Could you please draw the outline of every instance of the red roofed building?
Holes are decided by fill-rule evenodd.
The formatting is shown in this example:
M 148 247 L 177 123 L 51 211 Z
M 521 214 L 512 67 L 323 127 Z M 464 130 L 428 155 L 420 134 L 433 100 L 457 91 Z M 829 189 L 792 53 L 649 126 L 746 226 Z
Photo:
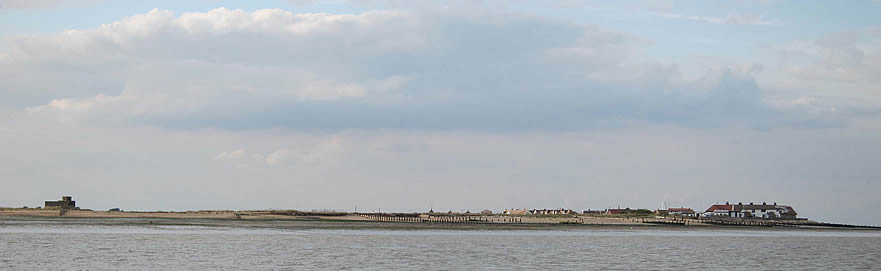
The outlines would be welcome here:
M 720 204 L 716 204 L 711 206 L 704 212 L 704 216 L 721 216 L 740 217 L 735 209 L 734 205 L 730 204 L 727 201 L 724 205 Z

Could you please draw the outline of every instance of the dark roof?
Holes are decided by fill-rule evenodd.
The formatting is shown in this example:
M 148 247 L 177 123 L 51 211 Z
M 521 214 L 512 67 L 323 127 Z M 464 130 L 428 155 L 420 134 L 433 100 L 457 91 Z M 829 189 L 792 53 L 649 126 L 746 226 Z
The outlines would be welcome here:
M 742 210 L 749 210 L 768 209 L 776 209 L 776 206 L 774 205 L 762 205 L 757 204 L 753 205 L 747 205 L 737 206 Z
M 797 213 L 791 206 L 782 205 L 778 205 L 779 208 L 783 209 L 783 211 L 782 213 L 793 215 L 793 216 L 798 214 Z
M 735 211 L 738 212 L 745 210 L 769 210 L 780 209 L 781 213 L 790 214 L 797 214 L 792 207 L 784 205 L 754 204 L 716 204 L 707 209 L 706 212 L 711 212 L 717 210 Z

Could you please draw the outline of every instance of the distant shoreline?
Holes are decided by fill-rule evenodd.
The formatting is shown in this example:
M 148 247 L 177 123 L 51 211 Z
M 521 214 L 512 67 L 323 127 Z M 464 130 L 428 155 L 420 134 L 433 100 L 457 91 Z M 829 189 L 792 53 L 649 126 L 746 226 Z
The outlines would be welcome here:
M 0 220 L 9 219 L 36 219 L 40 218 L 55 219 L 77 218 L 91 221 L 100 220 L 111 222 L 121 219 L 134 219 L 142 223 L 153 223 L 151 219 L 158 223 L 172 225 L 180 224 L 187 225 L 202 221 L 213 221 L 211 225 L 226 224 L 237 224 L 237 222 L 262 221 L 321 222 L 315 227 L 330 226 L 330 222 L 340 223 L 353 222 L 347 226 L 361 226 L 368 227 L 375 226 L 407 229 L 412 228 L 450 229 L 465 228 L 497 229 L 514 228 L 565 228 L 595 226 L 652 228 L 726 229 L 737 228 L 780 229 L 823 229 L 846 230 L 881 230 L 881 227 L 860 226 L 824 223 L 805 220 L 779 222 L 781 221 L 757 221 L 766 223 L 734 225 L 725 225 L 693 219 L 674 219 L 658 217 L 618 217 L 574 215 L 568 216 L 526 216 L 431 214 L 377 214 L 306 212 L 291 210 L 250 210 L 246 211 L 214 210 L 170 212 L 155 211 L 151 212 L 68 210 L 63 212 L 59 209 L 40 209 L 2 208 L 0 212 Z M 773 226 L 767 222 L 780 223 Z

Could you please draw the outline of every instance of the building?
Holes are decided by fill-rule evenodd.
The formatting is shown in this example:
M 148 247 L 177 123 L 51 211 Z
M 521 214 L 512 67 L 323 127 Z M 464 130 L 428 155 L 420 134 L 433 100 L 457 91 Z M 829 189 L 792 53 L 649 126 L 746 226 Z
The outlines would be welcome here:
M 764 202 L 761 204 L 755 204 L 751 203 L 747 205 L 740 204 L 734 208 L 739 209 L 743 216 L 744 217 L 767 218 L 773 219 L 778 218 L 792 219 L 796 218 L 797 214 L 792 207 L 784 205 L 777 205 L 776 202 L 770 205 Z
M 650 210 L 644 209 L 636 209 L 626 208 L 622 209 L 618 208 L 619 209 L 607 209 L 605 212 L 606 215 L 649 215 L 654 214 L 654 212 Z
M 616 209 L 607 209 L 605 213 L 605 214 L 610 215 L 615 215 L 628 213 L 628 212 L 632 210 L 629 208 L 622 209 L 618 208 Z
M 666 210 L 668 215 L 675 216 L 679 216 L 692 217 L 696 216 L 696 213 L 693 209 L 689 208 L 669 208 Z
M 542 215 L 564 215 L 575 214 L 574 210 L 564 209 L 560 208 L 562 209 L 534 209 L 529 211 L 529 214 Z
M 779 205 L 775 202 L 772 204 L 768 204 L 764 202 L 760 204 L 755 204 L 751 202 L 747 204 L 740 203 L 734 204 L 727 202 L 724 204 L 716 204 L 709 207 L 702 215 L 707 217 L 716 216 L 722 216 L 744 218 L 760 218 L 773 219 L 777 218 L 790 219 L 794 219 L 797 217 L 797 213 L 791 206 L 783 205 Z
M 75 202 L 76 201 L 73 201 L 71 196 L 62 196 L 62 199 L 59 201 L 45 201 L 45 207 L 48 208 L 52 207 L 56 208 L 69 209 L 77 209 Z
M 503 212 L 503 214 L 508 215 L 525 215 L 529 213 L 529 210 L 525 209 L 505 209 Z
M 482 211 L 479 213 L 482 215 L 491 215 L 494 213 L 490 210 L 486 209 Z
M 739 217 L 739 214 L 734 210 L 734 206 L 726 202 L 724 205 L 720 204 L 716 204 L 709 207 L 703 214 L 703 216 L 720 216 Z

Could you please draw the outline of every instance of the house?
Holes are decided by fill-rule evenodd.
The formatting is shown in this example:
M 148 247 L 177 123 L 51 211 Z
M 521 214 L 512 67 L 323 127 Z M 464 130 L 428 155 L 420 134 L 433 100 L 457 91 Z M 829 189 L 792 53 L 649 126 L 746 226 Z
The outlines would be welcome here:
M 560 208 L 562 209 L 534 209 L 529 211 L 529 214 L 542 215 L 564 215 L 575 214 L 574 210 L 564 209 Z
M 602 214 L 605 212 L 601 210 L 595 210 L 587 209 L 589 210 L 584 210 L 583 209 L 582 214 Z
M 71 196 L 62 196 L 62 199 L 59 201 L 45 201 L 45 207 L 48 208 L 74 209 L 77 209 L 75 202 L 76 201 L 73 201 Z
M 785 205 L 776 205 L 776 201 L 775 204 L 781 212 L 779 213 L 779 217 L 783 219 L 796 219 L 798 214 L 791 206 Z
M 704 212 L 702 216 L 722 216 L 744 218 L 762 218 L 773 219 L 777 218 L 790 219 L 794 219 L 797 217 L 797 213 L 791 206 L 783 205 L 779 205 L 775 202 L 772 204 L 767 204 L 765 201 L 760 204 L 755 204 L 751 201 L 748 205 L 741 202 L 737 204 L 732 204 L 726 201 L 726 204 L 717 204 L 713 205 Z
M 778 218 L 792 219 L 796 218 L 797 214 L 792 207 L 784 205 L 777 205 L 776 202 L 770 205 L 764 202 L 761 204 L 755 204 L 751 203 L 747 205 L 743 205 L 739 204 L 740 208 L 739 208 L 744 217 L 769 218 L 771 219 Z M 735 208 L 737 209 L 737 205 Z
M 734 206 L 727 202 L 723 205 L 719 204 L 711 205 L 703 214 L 703 216 L 720 216 L 739 217 L 739 214 L 734 210 Z
M 618 208 L 619 209 L 607 209 L 605 213 L 607 215 L 649 215 L 655 213 L 651 211 L 646 209 L 636 209 L 626 208 L 622 209 Z
M 524 215 L 530 212 L 526 209 L 505 209 L 503 212 L 503 214 L 508 215 Z
M 623 214 L 628 212 L 632 209 L 628 208 L 623 209 L 617 208 L 619 209 L 607 209 L 605 213 L 608 215 L 614 215 Z
M 666 210 L 668 215 L 675 216 L 681 216 L 692 217 L 696 216 L 696 212 L 693 209 L 689 208 L 669 208 Z

